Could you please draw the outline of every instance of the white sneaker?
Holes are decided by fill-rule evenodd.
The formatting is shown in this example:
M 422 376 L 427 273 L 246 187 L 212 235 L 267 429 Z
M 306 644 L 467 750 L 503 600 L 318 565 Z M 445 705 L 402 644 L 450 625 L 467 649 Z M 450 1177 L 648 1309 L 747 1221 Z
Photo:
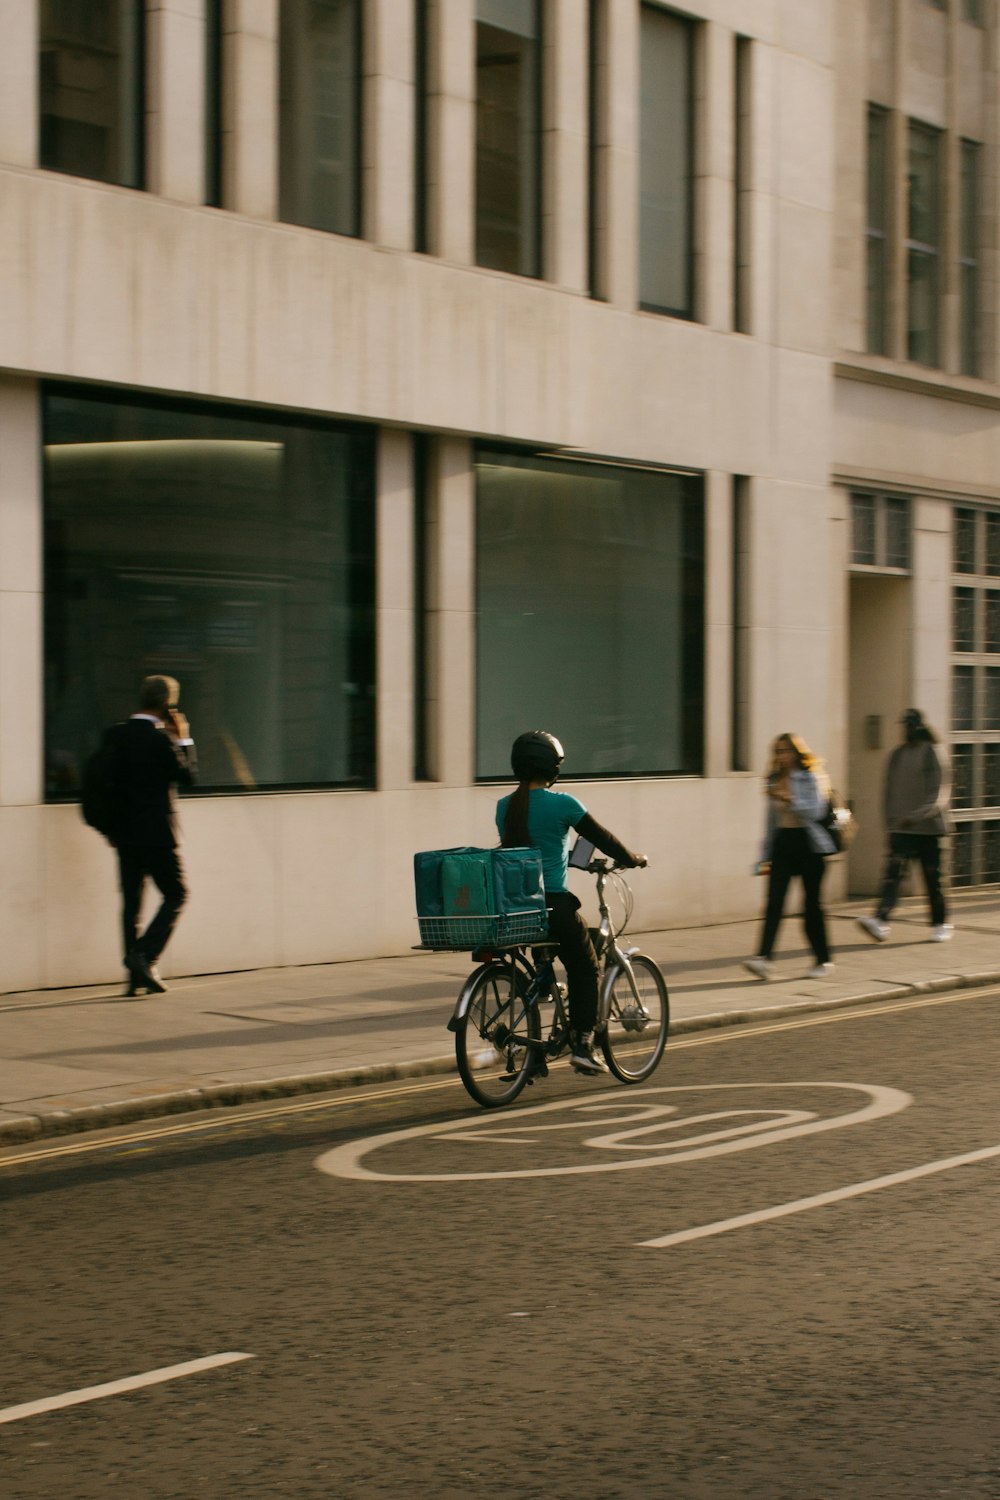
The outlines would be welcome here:
M 769 980 L 773 973 L 773 965 L 770 960 L 762 957 L 757 957 L 744 961 L 743 967 L 762 980 Z
M 943 924 L 932 928 L 931 941 L 938 942 L 945 942 L 950 940 L 953 935 L 954 927 L 949 924 Z
M 816 965 L 809 971 L 807 977 L 814 979 L 823 979 L 831 977 L 834 972 L 834 966 L 832 962 L 824 962 Z
M 876 917 L 864 916 L 857 919 L 857 925 L 863 929 L 868 935 L 877 941 L 882 942 L 886 941 L 890 932 L 889 925 Z

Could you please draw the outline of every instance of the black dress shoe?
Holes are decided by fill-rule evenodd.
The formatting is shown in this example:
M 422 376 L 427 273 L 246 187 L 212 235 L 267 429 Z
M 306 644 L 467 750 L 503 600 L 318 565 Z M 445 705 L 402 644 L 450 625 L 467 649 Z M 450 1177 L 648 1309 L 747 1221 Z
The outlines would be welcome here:
M 136 949 L 127 955 L 125 962 L 129 972 L 131 981 L 127 994 L 132 998 L 141 991 L 152 993 L 165 993 L 167 989 L 155 967 L 150 964 L 141 950 Z

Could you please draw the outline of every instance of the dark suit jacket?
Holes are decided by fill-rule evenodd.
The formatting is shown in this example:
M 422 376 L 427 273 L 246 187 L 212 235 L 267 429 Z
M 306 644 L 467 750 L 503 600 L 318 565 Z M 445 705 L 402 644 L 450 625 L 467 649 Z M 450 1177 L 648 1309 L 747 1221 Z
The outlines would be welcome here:
M 194 745 L 179 746 L 166 732 L 146 718 L 132 718 L 109 729 L 106 736 L 114 751 L 116 798 L 119 810 L 115 842 L 119 846 L 174 848 L 177 842 L 173 787 L 192 785 L 196 777 L 197 763 Z

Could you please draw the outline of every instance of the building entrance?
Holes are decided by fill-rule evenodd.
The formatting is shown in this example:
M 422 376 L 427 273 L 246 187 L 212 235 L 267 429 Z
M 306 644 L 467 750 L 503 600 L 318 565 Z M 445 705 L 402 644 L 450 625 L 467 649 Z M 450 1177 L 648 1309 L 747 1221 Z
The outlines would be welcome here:
M 871 896 L 878 890 L 884 853 L 884 832 L 882 816 L 882 789 L 886 757 L 899 739 L 899 719 L 909 703 L 911 688 L 911 578 L 855 572 L 849 582 L 848 788 L 859 831 L 849 855 L 848 892 L 855 896 Z

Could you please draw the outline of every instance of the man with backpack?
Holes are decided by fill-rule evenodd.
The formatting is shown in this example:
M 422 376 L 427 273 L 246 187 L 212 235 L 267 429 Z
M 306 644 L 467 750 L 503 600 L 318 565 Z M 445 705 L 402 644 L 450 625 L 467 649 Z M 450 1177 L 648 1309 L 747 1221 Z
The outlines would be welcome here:
M 197 773 L 196 753 L 185 716 L 178 710 L 179 684 L 172 678 L 158 675 L 145 678 L 140 688 L 139 708 L 129 719 L 108 729 L 84 777 L 83 814 L 117 849 L 121 890 L 125 965 L 129 975 L 128 996 L 164 992 L 166 988 L 155 966 L 174 928 L 187 894 L 178 848 L 173 787 L 192 785 Z M 161 905 L 141 935 L 137 927 L 146 878 L 152 879 L 161 894 Z

